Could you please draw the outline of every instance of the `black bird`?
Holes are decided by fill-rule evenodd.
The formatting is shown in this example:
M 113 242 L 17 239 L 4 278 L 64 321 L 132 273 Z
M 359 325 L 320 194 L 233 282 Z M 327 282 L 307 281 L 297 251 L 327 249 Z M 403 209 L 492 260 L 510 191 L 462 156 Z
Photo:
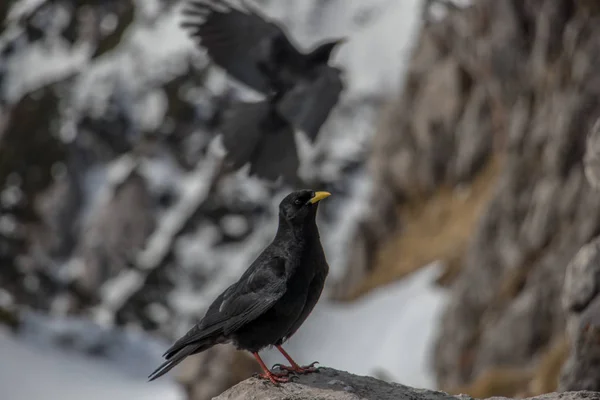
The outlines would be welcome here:
M 184 12 L 185 19 L 182 24 L 199 45 L 205 48 L 209 57 L 235 79 L 268 96 L 264 102 L 237 104 L 226 116 L 226 121 L 221 129 L 224 137 L 224 145 L 228 152 L 227 159 L 231 164 L 238 167 L 249 162 L 253 166 L 250 172 L 268 178 L 275 174 L 290 175 L 290 169 L 295 175 L 298 165 L 297 153 L 293 135 L 294 129 L 302 130 L 313 142 L 338 100 L 344 87 L 340 69 L 328 65 L 332 52 L 345 38 L 325 42 L 307 53 L 300 52 L 292 43 L 283 28 L 244 4 L 246 10 L 235 8 L 223 0 L 191 0 Z M 199 22 L 196 17 L 203 18 Z
M 275 182 L 281 175 L 286 182 L 295 186 L 299 184 L 297 172 L 299 167 L 299 161 L 293 127 L 275 110 L 273 100 L 252 103 L 246 102 L 236 102 L 223 112 L 221 129 L 222 135 L 222 142 L 227 152 L 225 158 L 227 165 L 233 169 L 238 169 L 249 163 L 249 176 L 255 175 Z
M 290 371 L 304 373 L 315 371 L 314 364 L 301 368 L 280 346 L 294 334 L 306 319 L 318 301 L 329 269 L 321 243 L 315 219 L 319 201 L 329 196 L 329 192 L 316 192 L 309 190 L 300 190 L 287 195 L 279 205 L 279 225 L 274 239 L 248 268 L 238 281 L 225 290 L 209 307 L 203 319 L 168 349 L 164 355 L 167 360 L 150 375 L 148 379 L 153 380 L 165 374 L 186 357 L 206 350 L 216 344 L 231 342 L 238 348 L 252 352 L 264 371 L 260 376 L 274 383 L 288 381 L 285 375 Z M 268 369 L 258 354 L 261 349 L 275 345 L 292 366 L 279 366 L 284 371 L 276 374 Z

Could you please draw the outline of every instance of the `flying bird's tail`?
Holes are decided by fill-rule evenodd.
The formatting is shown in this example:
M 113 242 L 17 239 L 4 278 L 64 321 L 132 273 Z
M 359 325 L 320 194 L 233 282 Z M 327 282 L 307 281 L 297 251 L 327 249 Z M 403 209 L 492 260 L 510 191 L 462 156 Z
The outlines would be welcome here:
M 250 162 L 257 146 L 262 139 L 263 133 L 260 127 L 262 121 L 267 119 L 269 112 L 269 103 L 265 101 L 258 102 L 238 102 L 231 104 L 229 108 L 223 113 L 222 122 L 220 129 L 223 135 L 223 144 L 227 152 L 226 159 L 233 167 L 237 169 Z
M 240 102 L 235 104 L 224 113 L 221 129 L 223 136 L 223 144 L 227 152 L 226 160 L 236 169 L 250 162 L 250 174 L 273 180 L 282 175 L 289 182 L 296 182 L 299 164 L 293 126 L 280 116 L 274 106 L 268 100 L 258 102 Z
M 277 110 L 279 114 L 293 125 L 297 129 L 302 130 L 314 142 L 322 126 L 328 118 L 332 110 L 336 105 L 339 99 L 344 86 L 341 75 L 341 71 L 336 68 L 328 66 L 323 66 L 317 70 L 316 77 L 309 81 L 300 81 L 290 90 L 285 93 L 277 104 Z

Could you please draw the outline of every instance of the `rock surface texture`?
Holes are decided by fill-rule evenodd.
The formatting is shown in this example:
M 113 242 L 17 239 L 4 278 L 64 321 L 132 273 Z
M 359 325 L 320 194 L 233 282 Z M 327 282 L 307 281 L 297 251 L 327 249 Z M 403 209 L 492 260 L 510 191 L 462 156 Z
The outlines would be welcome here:
M 354 375 L 345 372 L 327 368 L 321 368 L 319 373 L 300 376 L 294 382 L 276 386 L 256 378 L 251 378 L 242 382 L 218 396 L 213 400 L 248 400 L 252 399 L 271 400 L 381 400 L 471 400 L 472 398 L 465 395 L 453 396 L 443 392 L 412 388 L 403 385 L 381 381 L 374 378 Z M 600 393 L 582 391 L 577 392 L 553 393 L 531 398 L 538 400 L 567 400 L 600 399 Z M 495 400 L 506 399 L 502 397 L 494 397 Z
M 571 344 L 571 352 L 563 369 L 560 381 L 560 390 L 589 390 L 600 391 L 600 238 L 584 246 L 577 254 L 568 266 L 563 295 L 563 303 L 567 317 L 567 328 Z
M 584 160 L 587 137 L 600 115 L 600 81 L 596 66 L 600 57 L 600 10 L 594 1 L 549 0 L 517 1 L 482 0 L 465 9 L 448 9 L 445 18 L 430 18 L 423 29 L 411 61 L 404 91 L 389 113 L 374 142 L 372 162 L 376 185 L 375 198 L 386 202 L 364 226 L 388 226 L 379 222 L 386 213 L 400 211 L 398 239 L 388 237 L 394 246 L 404 249 L 379 270 L 373 269 L 369 288 L 428 262 L 427 255 L 446 260 L 449 266 L 448 276 L 453 275 L 451 301 L 443 317 L 434 357 L 439 387 L 454 393 L 458 388 L 487 397 L 499 392 L 498 386 L 509 386 L 510 396 L 525 392 L 531 395 L 557 390 L 559 373 L 569 351 L 565 351 L 566 318 L 561 302 L 566 267 L 576 252 L 600 233 L 600 196 L 585 179 Z M 479 199 L 464 210 L 453 206 L 453 201 L 463 198 Z M 426 235 L 413 227 L 421 227 L 430 215 L 431 229 Z M 363 253 L 374 254 L 383 250 L 367 246 Z M 475 390 L 479 377 L 486 390 Z M 414 260 L 412 267 L 403 264 L 403 260 Z M 371 231 L 365 228 L 363 236 L 369 237 Z M 593 157 L 588 156 L 588 164 L 593 167 Z M 414 220 L 417 211 L 424 217 Z

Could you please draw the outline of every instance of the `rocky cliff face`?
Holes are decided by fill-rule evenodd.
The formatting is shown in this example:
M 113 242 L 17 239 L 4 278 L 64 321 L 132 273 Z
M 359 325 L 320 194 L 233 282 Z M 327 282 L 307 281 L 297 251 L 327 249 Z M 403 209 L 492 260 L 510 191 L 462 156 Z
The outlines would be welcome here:
M 376 136 L 372 164 L 377 183 L 374 195 L 382 205 L 364 224 L 361 241 L 376 261 L 359 293 L 392 277 L 400 277 L 432 258 L 443 258 L 449 267 L 444 282 L 451 282 L 452 300 L 444 315 L 434 362 L 441 388 L 478 394 L 483 397 L 505 390 L 510 394 L 531 391 L 538 393 L 557 389 L 561 366 L 567 356 L 566 312 L 560 302 L 567 265 L 580 248 L 600 232 L 600 197 L 585 180 L 583 162 L 587 136 L 600 114 L 600 83 L 595 66 L 600 56 L 599 10 L 595 2 L 540 0 L 526 2 L 482 0 L 465 9 L 447 8 L 441 20 L 432 8 L 409 67 L 405 89 L 398 101 L 389 108 L 389 117 Z M 384 244 L 372 239 L 386 216 L 396 213 L 399 231 Z
M 563 306 L 567 317 L 567 329 L 570 345 L 570 353 L 561 374 L 559 388 L 563 390 L 589 390 L 600 391 L 600 239 L 596 238 L 590 243 L 585 245 L 576 255 L 567 267 L 566 277 L 562 299 Z

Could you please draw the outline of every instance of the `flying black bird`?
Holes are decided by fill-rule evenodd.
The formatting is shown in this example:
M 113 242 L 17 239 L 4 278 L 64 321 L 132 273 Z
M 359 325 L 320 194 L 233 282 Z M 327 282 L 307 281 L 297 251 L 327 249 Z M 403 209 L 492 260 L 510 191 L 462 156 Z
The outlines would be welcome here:
M 252 102 L 236 102 L 223 112 L 221 129 L 222 135 L 222 143 L 227 151 L 225 160 L 228 166 L 234 169 L 238 169 L 249 163 L 249 175 L 256 175 L 274 181 L 282 176 L 286 182 L 295 185 L 299 183 L 297 173 L 299 166 L 299 159 L 292 125 L 278 114 L 274 107 L 274 101 Z
M 315 371 L 314 366 L 300 367 L 280 346 L 295 333 L 309 315 L 320 297 L 329 268 L 320 241 L 318 229 L 315 220 L 319 201 L 327 197 L 331 193 L 302 190 L 291 193 L 283 199 L 279 206 L 279 225 L 274 239 L 250 266 L 238 281 L 225 290 L 209 307 L 203 319 L 168 349 L 164 355 L 167 360 L 148 377 L 153 380 L 165 374 L 186 357 L 206 350 L 216 344 L 231 342 L 238 348 L 252 352 L 264 371 L 261 377 L 274 383 L 287 381 L 286 375 L 289 371 L 304 373 Z M 274 344 L 290 363 L 291 367 L 279 366 L 284 371 L 276 374 L 268 369 L 258 354 L 261 349 Z
M 235 106 L 228 114 L 222 128 L 228 161 L 238 167 L 249 162 L 253 165 L 251 172 L 269 178 L 269 174 L 288 174 L 291 168 L 295 175 L 298 165 L 296 148 L 293 136 L 294 129 L 301 129 L 313 142 L 338 100 L 344 87 L 340 69 L 328 65 L 332 52 L 345 38 L 325 42 L 307 53 L 300 52 L 292 43 L 282 27 L 264 17 L 244 3 L 245 10 L 233 7 L 224 0 L 191 0 L 184 12 L 185 19 L 182 24 L 199 45 L 205 48 L 209 57 L 235 79 L 267 96 L 265 101 L 258 103 L 242 103 Z

